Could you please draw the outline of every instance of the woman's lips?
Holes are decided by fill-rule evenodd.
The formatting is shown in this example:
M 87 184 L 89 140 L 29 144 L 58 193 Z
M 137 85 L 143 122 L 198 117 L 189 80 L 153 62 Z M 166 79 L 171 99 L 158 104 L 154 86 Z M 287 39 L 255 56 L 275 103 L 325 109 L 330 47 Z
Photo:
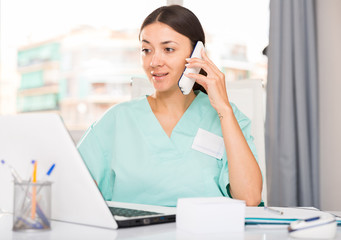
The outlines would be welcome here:
M 156 80 L 161 80 L 166 76 L 169 74 L 167 73 L 152 73 L 152 77 Z

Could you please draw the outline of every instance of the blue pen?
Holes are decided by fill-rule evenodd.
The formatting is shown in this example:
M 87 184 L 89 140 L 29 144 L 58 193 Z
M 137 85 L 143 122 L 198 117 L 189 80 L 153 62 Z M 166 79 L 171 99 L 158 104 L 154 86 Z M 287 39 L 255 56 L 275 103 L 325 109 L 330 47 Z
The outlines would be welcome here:
M 22 180 L 20 176 L 16 170 L 15 169 L 15 168 L 10 165 L 7 164 L 8 168 L 9 168 L 12 175 L 15 181 L 20 182 L 22 182 Z M 2 159 L 1 162 L 4 166 L 5 164 L 5 160 Z
M 48 171 L 47 171 L 46 175 L 49 176 L 50 176 L 50 175 L 52 172 L 55 166 L 55 164 L 52 164 L 52 165 Z
M 36 221 L 33 221 L 29 219 L 21 218 L 23 217 L 18 217 L 16 222 L 14 226 L 18 228 L 19 229 L 21 228 L 18 226 L 20 223 L 20 221 L 26 225 L 27 227 L 32 228 L 38 229 L 42 229 L 45 227 L 42 224 Z
M 33 169 L 34 167 L 35 160 L 33 158 L 33 161 L 32 159 L 28 168 L 28 170 L 26 174 L 28 181 L 31 181 Z
M 49 177 L 54 169 L 55 168 L 55 164 L 52 164 L 48 171 L 46 172 L 46 176 Z M 42 187 L 41 185 L 40 187 L 37 191 L 37 195 L 39 193 Z M 42 182 L 44 182 L 43 180 Z
M 39 205 L 37 205 L 37 212 L 40 218 L 41 218 L 43 222 L 46 227 L 50 227 L 50 223 L 41 209 Z M 55 164 L 52 164 L 48 171 L 47 170 L 46 176 L 48 177 L 50 176 L 52 172 L 55 167 Z M 39 189 L 38 189 L 36 194 L 38 195 L 42 187 L 41 185 Z

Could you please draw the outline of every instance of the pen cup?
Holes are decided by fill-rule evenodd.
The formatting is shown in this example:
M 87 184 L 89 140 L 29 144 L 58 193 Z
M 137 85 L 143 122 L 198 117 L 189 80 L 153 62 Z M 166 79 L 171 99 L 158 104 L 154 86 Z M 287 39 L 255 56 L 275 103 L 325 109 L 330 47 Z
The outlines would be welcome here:
M 38 182 L 34 183 L 27 181 L 21 182 L 14 182 L 14 192 L 13 215 L 13 231 L 33 231 L 50 230 L 51 228 L 50 224 L 51 210 L 51 182 Z

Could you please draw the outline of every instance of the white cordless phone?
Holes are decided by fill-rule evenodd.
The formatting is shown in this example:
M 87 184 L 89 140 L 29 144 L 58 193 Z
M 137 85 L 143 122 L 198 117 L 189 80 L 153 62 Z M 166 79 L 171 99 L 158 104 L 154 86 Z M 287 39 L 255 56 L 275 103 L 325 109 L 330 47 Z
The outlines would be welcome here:
M 188 95 L 192 89 L 195 82 L 195 79 L 189 78 L 184 75 L 187 73 L 193 73 L 197 74 L 199 73 L 201 68 L 185 68 L 184 72 L 183 73 L 178 82 L 178 85 L 181 91 L 184 95 Z M 202 59 L 201 54 L 201 49 L 205 48 L 204 47 L 203 43 L 200 41 L 198 41 L 195 46 L 190 57 L 191 58 L 198 58 Z

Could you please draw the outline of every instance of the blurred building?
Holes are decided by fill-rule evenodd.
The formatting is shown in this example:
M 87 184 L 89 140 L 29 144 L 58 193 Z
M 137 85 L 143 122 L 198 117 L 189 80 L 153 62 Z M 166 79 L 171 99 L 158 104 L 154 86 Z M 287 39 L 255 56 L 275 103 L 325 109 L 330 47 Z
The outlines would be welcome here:
M 53 112 L 57 111 L 61 114 L 69 130 L 83 130 L 100 117 L 106 109 L 115 104 L 130 99 L 131 93 L 131 77 L 143 75 L 140 65 L 137 34 L 129 32 L 116 32 L 106 29 L 96 29 L 91 27 L 83 26 L 63 36 L 44 42 L 24 46 L 18 50 L 18 71 L 20 75 L 20 85 L 17 96 L 17 112 L 29 112 L 36 111 Z
M 17 69 L 20 76 L 20 85 L 17 92 L 17 113 L 39 111 L 60 113 L 66 125 L 71 132 L 80 131 L 81 133 L 95 121 L 111 106 L 131 99 L 131 77 L 145 77 L 140 62 L 139 43 L 137 37 L 137 31 L 131 32 L 118 32 L 107 29 L 99 29 L 86 26 L 82 26 L 62 36 L 42 42 L 27 45 L 20 48 L 17 54 Z M 223 42 L 208 36 L 209 55 L 217 65 L 227 76 L 227 81 L 233 81 L 251 78 L 266 78 L 266 64 L 262 63 L 256 64 L 248 62 L 247 51 L 246 45 Z
M 263 61 L 255 62 L 250 62 L 247 57 L 248 52 L 247 51 L 247 46 L 242 44 L 238 44 L 234 43 L 235 44 L 226 44 L 221 56 L 222 60 L 222 69 L 227 75 L 228 81 L 234 81 L 246 79 L 261 79 L 265 84 L 267 76 L 267 60 L 264 56 Z
M 247 48 L 245 45 L 239 44 L 225 44 L 225 46 L 222 51 L 221 55 L 222 63 L 222 71 L 226 73 L 227 74 L 227 78 L 229 81 L 233 81 L 245 79 L 249 78 L 250 74 L 250 72 L 252 69 L 252 64 L 248 61 L 247 56 Z
M 69 126 L 74 129 L 83 129 L 96 120 L 111 106 L 120 102 L 129 100 L 131 97 L 131 77 L 144 75 L 140 65 L 139 44 L 137 37 L 137 32 L 117 32 L 105 29 L 95 29 L 87 27 L 82 27 L 72 31 L 63 41 L 62 53 L 63 59 L 61 69 L 61 82 L 60 86 L 61 102 L 61 110 L 63 117 Z
M 226 76 L 226 81 L 235 81 L 247 79 L 259 79 L 266 83 L 267 73 L 267 58 L 261 54 L 260 50 L 259 54 L 262 58 L 257 62 L 250 61 L 248 58 L 248 50 L 247 45 L 239 42 L 234 42 L 227 38 L 223 38 L 218 36 L 212 36 L 207 33 L 207 51 L 209 52 L 209 56 L 213 61 L 220 69 Z
M 19 49 L 17 58 L 18 70 L 20 74 L 20 84 L 17 96 L 17 111 L 20 112 L 43 111 L 54 111 L 59 109 L 59 100 L 58 96 L 59 92 L 59 74 L 61 58 L 60 50 L 61 46 L 61 42 L 60 39 L 55 39 L 50 41 L 32 45 Z

